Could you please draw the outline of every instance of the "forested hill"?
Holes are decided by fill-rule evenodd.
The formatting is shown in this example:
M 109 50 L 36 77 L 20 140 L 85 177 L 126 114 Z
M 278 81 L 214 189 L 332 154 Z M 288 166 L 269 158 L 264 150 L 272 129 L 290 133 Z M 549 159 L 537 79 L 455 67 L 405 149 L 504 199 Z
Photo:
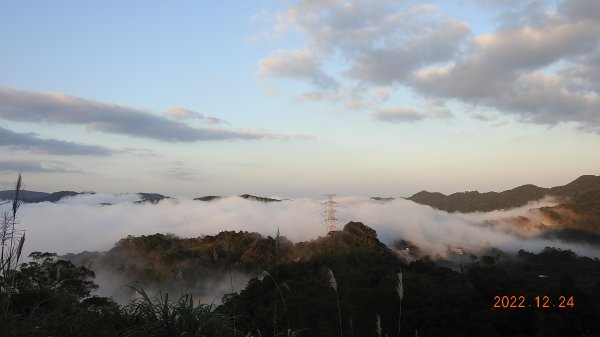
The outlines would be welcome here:
M 536 254 L 521 250 L 513 256 L 494 249 L 477 256 L 471 254 L 451 269 L 446 267 L 449 261 L 422 256 L 409 259 L 379 242 L 376 231 L 358 222 L 350 222 L 340 231 L 333 231 L 315 240 L 295 244 L 282 237 L 264 237 L 255 233 L 226 231 L 215 235 L 187 239 L 161 234 L 121 239 L 108 253 L 84 253 L 65 257 L 77 263 L 86 263 L 87 269 L 56 258 L 54 254 L 33 253 L 33 262 L 22 264 L 14 276 L 16 287 L 7 310 L 0 318 L 0 336 L 134 336 L 138 337 L 189 336 L 225 337 L 230 336 L 297 336 L 306 337 L 357 336 L 477 336 L 500 337 L 541 336 L 599 336 L 600 330 L 597 320 L 600 315 L 600 261 L 549 247 Z M 104 297 L 90 297 L 95 274 L 101 289 L 111 283 L 121 288 L 132 290 L 123 285 L 134 285 L 143 296 L 157 294 L 155 298 L 127 299 L 123 307 Z M 204 304 L 198 304 L 198 291 L 209 286 L 218 286 L 219 298 L 199 296 Z M 233 286 L 234 273 L 247 273 L 243 284 Z M 177 299 L 182 290 L 194 293 Z
M 118 241 L 112 249 L 103 253 L 84 252 L 77 254 L 69 254 L 64 257 L 79 265 L 93 266 L 100 269 L 119 273 L 123 279 L 133 283 L 140 283 L 146 286 L 159 287 L 177 280 L 184 285 L 192 287 L 208 275 L 216 275 L 233 270 L 237 272 L 255 274 L 272 267 L 277 263 L 283 263 L 309 260 L 313 255 L 328 252 L 339 254 L 348 253 L 359 248 L 381 250 L 389 249 L 378 240 L 374 230 L 358 222 L 350 222 L 340 231 L 331 232 L 326 236 L 311 241 L 294 244 L 285 237 L 264 237 L 258 233 L 244 232 L 224 231 L 216 235 L 207 235 L 196 238 L 182 238 L 169 234 L 159 234 L 139 236 L 129 236 Z
M 583 196 L 591 197 L 593 195 L 584 193 L 594 191 L 600 191 L 600 176 L 590 175 L 584 175 L 566 185 L 549 188 L 544 188 L 529 184 L 525 185 L 509 190 L 501 192 L 492 192 L 480 193 L 476 191 L 459 192 L 447 195 L 437 192 L 420 191 L 407 199 L 409 200 L 438 209 L 450 212 L 484 212 L 496 210 L 513 208 L 525 205 L 529 202 L 539 200 L 547 196 L 552 196 L 561 198 L 565 200 L 570 197 Z
M 401 336 L 503 336 L 594 336 L 600 333 L 594 318 L 600 314 L 600 260 L 576 256 L 573 252 L 549 248 L 537 254 L 522 251 L 513 256 L 493 249 L 478 256 L 471 255 L 453 269 L 442 267 L 450 262 L 422 256 L 406 261 L 400 253 L 383 245 L 374 230 L 359 222 L 350 222 L 342 229 L 308 242 L 293 243 L 282 237 L 264 237 L 255 233 L 227 231 L 211 236 L 186 239 L 161 234 L 125 238 L 119 241 L 112 250 L 100 256 L 93 254 L 73 255 L 66 257 L 79 263 L 94 260 L 90 267 L 95 270 L 110 270 L 113 281 L 125 275 L 135 279 L 137 285 L 146 289 L 161 289 L 172 294 L 181 293 L 168 286 L 178 284 L 191 291 L 199 290 L 218 279 L 215 275 L 227 276 L 219 280 L 224 286 L 221 293 L 226 293 L 217 312 L 234 318 L 237 329 L 263 336 L 271 336 L 288 330 L 304 332 L 300 336 L 323 337 L 337 336 L 341 332 L 346 336 L 377 336 L 376 323 L 379 317 L 382 335 L 397 336 L 400 304 L 401 308 Z M 496 295 L 523 296 L 525 308 L 494 308 Z M 232 290 L 229 273 L 246 272 L 249 282 Z M 537 307 L 536 296 L 548 296 L 552 308 Z M 574 299 L 575 305 L 557 309 L 561 296 Z M 401 270 L 403 283 L 403 298 L 401 304 L 398 295 L 398 283 Z M 335 289 L 332 285 L 331 276 L 335 277 Z

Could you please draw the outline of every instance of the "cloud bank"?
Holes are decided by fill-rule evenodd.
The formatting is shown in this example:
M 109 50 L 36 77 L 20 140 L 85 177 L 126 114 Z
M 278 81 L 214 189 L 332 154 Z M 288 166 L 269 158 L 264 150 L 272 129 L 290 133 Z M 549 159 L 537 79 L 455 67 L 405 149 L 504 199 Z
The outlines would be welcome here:
M 192 127 L 178 120 L 193 117 L 194 112 L 179 108 L 168 110 L 167 115 L 175 120 L 139 109 L 115 104 L 95 101 L 59 93 L 41 93 L 4 87 L 0 87 L 0 118 L 13 121 L 38 123 L 42 122 L 60 124 L 84 125 L 88 131 L 117 134 L 151 139 L 169 142 L 187 142 L 238 139 L 256 140 L 261 139 L 279 139 L 306 138 L 306 136 L 291 136 L 274 134 L 265 130 L 234 130 L 219 128 L 198 128 Z M 208 121 L 213 123 L 221 121 L 212 117 Z
M 59 203 L 23 204 L 19 211 L 20 226 L 27 231 L 26 253 L 36 250 L 64 253 L 97 250 L 102 251 L 110 249 L 115 242 L 128 235 L 147 235 L 157 233 L 173 233 L 182 237 L 195 237 L 216 234 L 224 230 L 242 230 L 274 236 L 279 227 L 281 234 L 296 242 L 309 240 L 325 235 L 324 208 L 320 200 L 308 199 L 287 200 L 274 203 L 264 203 L 246 200 L 238 197 L 229 197 L 209 202 L 186 200 L 164 200 L 155 205 L 131 203 L 141 198 L 134 194 L 110 195 L 106 193 L 68 198 Z M 572 250 L 581 255 L 600 257 L 600 247 L 525 236 L 516 236 L 503 231 L 501 227 L 485 226 L 484 220 L 495 220 L 518 215 L 527 215 L 527 208 L 492 213 L 450 214 L 402 199 L 382 203 L 359 197 L 342 197 L 335 199 L 339 204 L 339 229 L 348 221 L 361 221 L 376 230 L 381 241 L 389 245 L 399 239 L 409 240 L 433 255 L 445 255 L 450 247 L 462 247 L 467 251 L 476 252 L 495 247 L 513 253 L 521 249 L 537 252 L 548 246 Z M 99 203 L 110 203 L 110 206 L 100 206 Z
M 342 101 L 345 106 L 374 111 L 375 117 L 382 115 L 381 111 L 403 109 L 373 102 L 369 89 L 375 87 L 408 89 L 421 98 L 453 101 L 494 109 L 503 114 L 515 116 L 523 122 L 550 125 L 574 121 L 583 130 L 600 133 L 600 15 L 600 2 L 593 0 L 567 0 L 556 2 L 537 0 L 515 2 L 488 0 L 474 1 L 473 5 L 483 5 L 480 9 L 495 12 L 498 22 L 493 31 L 478 35 L 474 34 L 469 23 L 454 18 L 438 6 L 426 4 L 413 5 L 391 0 L 365 1 L 322 1 L 300 0 L 274 14 L 273 34 L 297 34 L 303 43 L 303 49 L 277 50 L 260 61 L 259 74 L 306 81 L 315 90 L 299 95 L 303 98 Z M 361 88 L 360 93 L 348 94 L 350 86 Z M 321 79 L 335 82 L 337 86 L 324 86 Z M 395 122 L 416 120 L 400 116 Z M 347 104 L 358 99 L 361 104 Z M 391 118 L 375 118 L 386 122 Z M 421 114 L 418 118 L 434 117 Z
M 53 139 L 47 139 L 39 138 L 35 133 L 19 133 L 0 127 L 0 146 L 6 146 L 14 150 L 23 150 L 35 153 L 58 155 L 81 155 L 104 156 L 110 155 L 114 152 L 106 147 L 95 145 L 87 145 L 71 142 Z
M 187 120 L 200 120 L 207 124 L 230 124 L 227 121 L 213 116 L 204 116 L 203 114 L 181 107 L 173 107 L 166 111 L 163 115 L 168 118 L 174 119 L 178 121 Z
M 81 171 L 73 169 L 68 168 L 69 165 L 65 163 L 57 161 L 49 161 L 27 160 L 0 160 L 0 172 L 10 172 L 11 174 L 15 172 L 47 173 L 81 173 Z

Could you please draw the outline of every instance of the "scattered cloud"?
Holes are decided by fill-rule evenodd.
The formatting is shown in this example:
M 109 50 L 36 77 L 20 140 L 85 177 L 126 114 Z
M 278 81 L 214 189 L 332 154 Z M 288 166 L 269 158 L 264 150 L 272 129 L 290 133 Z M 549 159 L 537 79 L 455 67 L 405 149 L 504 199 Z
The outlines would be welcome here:
M 474 35 L 468 24 L 450 16 L 440 7 L 424 4 L 413 4 L 389 0 L 367 1 L 321 1 L 301 0 L 290 5 L 275 15 L 273 31 L 282 34 L 297 34 L 303 41 L 303 50 L 280 50 L 260 61 L 261 67 L 274 63 L 273 70 L 259 73 L 307 81 L 315 89 L 298 95 L 299 100 L 327 100 L 352 108 L 375 111 L 374 115 L 386 119 L 415 120 L 424 114 L 414 112 L 420 108 L 394 111 L 381 107 L 381 102 L 364 98 L 366 91 L 380 88 L 409 90 L 418 98 L 451 100 L 517 117 L 522 122 L 552 125 L 576 121 L 582 130 L 600 133 L 600 40 L 600 2 L 596 0 L 566 0 L 558 2 L 543 0 L 523 1 L 508 7 L 506 1 L 488 0 L 474 0 L 486 9 L 497 13 L 498 24 L 494 31 L 480 35 Z M 338 89 L 332 90 L 320 84 L 318 78 L 336 78 Z M 387 99 L 393 92 L 379 96 Z M 352 86 L 359 90 L 347 90 Z
M 299 94 L 298 100 L 327 100 L 341 103 L 348 109 L 367 109 L 389 98 L 389 90 L 384 87 L 404 82 L 410 76 L 412 71 L 430 63 L 450 61 L 459 51 L 459 44 L 470 32 L 466 24 L 450 18 L 437 7 L 430 5 L 419 5 L 407 8 L 404 4 L 389 0 L 371 1 L 316 1 L 304 0 L 296 3 L 277 14 L 274 30 L 281 33 L 297 33 L 307 42 L 302 50 L 278 50 L 259 62 L 259 75 L 267 75 L 307 81 L 314 87 L 315 91 Z M 333 60 L 343 60 L 344 67 L 329 72 L 335 75 L 327 74 L 327 64 Z M 328 85 L 334 78 L 338 79 L 335 87 Z M 368 93 L 374 83 L 377 87 L 375 92 Z M 375 96 L 375 101 L 362 96 Z
M 278 50 L 259 62 L 259 74 L 263 76 L 270 77 L 288 78 L 308 80 L 316 87 L 323 89 L 331 89 L 337 86 L 336 82 L 322 71 L 315 57 L 311 52 L 303 50 Z
M 591 60 L 598 60 L 600 44 L 600 21 L 597 16 L 586 14 L 591 10 L 600 10 L 599 3 L 595 1 L 563 1 L 553 13 L 546 10 L 528 11 L 538 13 L 534 19 L 527 18 L 491 33 L 474 37 L 471 42 L 471 52 L 451 65 L 423 70 L 416 73 L 412 85 L 424 94 L 457 99 L 465 102 L 487 106 L 504 113 L 516 114 L 524 122 L 553 125 L 563 122 L 578 122 L 582 129 L 600 132 L 600 102 L 598 80 L 599 64 Z M 530 2 L 531 6 L 540 6 L 541 2 Z
M 393 123 L 414 122 L 422 120 L 428 118 L 447 118 L 451 116 L 451 111 L 443 109 L 433 110 L 425 112 L 418 111 L 408 108 L 395 107 L 397 108 L 385 108 L 379 109 L 371 113 L 371 115 L 374 119 L 386 122 Z
M 206 116 L 203 121 L 207 124 L 212 124 L 210 125 L 217 124 L 222 124 L 231 125 L 229 124 L 231 123 L 226 120 L 211 116 Z
M 298 95 L 296 99 L 300 101 L 316 101 L 323 100 L 325 97 L 322 93 L 318 92 L 304 92 L 299 95 Z
M 455 21 L 448 20 L 438 24 L 410 34 L 393 35 L 388 37 L 381 46 L 369 48 L 360 52 L 347 74 L 356 79 L 366 83 L 377 85 L 383 85 L 404 84 L 413 71 L 427 65 L 450 61 L 457 55 L 461 41 L 470 33 L 467 24 Z
M 387 88 L 383 87 L 379 87 L 374 89 L 374 92 L 379 101 L 383 101 L 381 102 L 388 100 L 389 96 L 389 91 Z
M 50 161 L 19 160 L 0 160 L 0 172 L 12 172 L 10 173 L 19 172 L 42 173 L 81 173 L 81 171 L 67 168 L 65 164 L 60 162 Z
M 131 154 L 132 154 L 139 157 L 154 157 L 158 156 L 154 151 L 154 150 L 147 148 L 140 148 L 126 147 L 119 150 L 120 153 Z
M 523 0 L 471 0 L 474 2 L 481 5 L 488 6 L 514 6 Z
M 200 119 L 204 119 L 204 116 L 200 113 L 193 111 L 180 107 L 174 107 L 164 112 L 166 113 L 163 113 L 164 116 L 170 118 L 177 120 Z
M 180 161 L 174 161 L 176 162 L 169 163 L 169 167 L 164 171 L 163 175 L 169 179 L 185 181 L 194 181 L 199 180 L 199 176 L 200 174 L 198 170 L 186 167 L 184 163 Z
M 480 112 L 474 112 L 476 113 L 472 113 L 471 116 L 476 119 L 486 122 L 492 121 L 496 120 L 496 117 L 492 115 Z
M 101 102 L 81 98 L 60 93 L 41 93 L 4 87 L 0 87 L 0 118 L 13 121 L 38 123 L 42 122 L 49 123 L 85 125 L 88 131 L 118 134 L 152 139 L 169 142 L 187 142 L 236 139 L 294 139 L 295 135 L 278 135 L 266 130 L 257 130 L 239 129 L 235 130 L 219 128 L 195 128 L 179 121 L 167 118 L 142 110 L 121 105 Z M 187 114 L 179 109 L 179 116 Z
M 59 140 L 53 139 L 47 139 L 39 138 L 35 133 L 19 133 L 0 127 L 0 146 L 6 146 L 15 150 L 21 150 L 44 154 L 59 155 L 79 155 L 108 156 L 114 152 L 110 149 L 102 146 L 94 145 L 87 145 Z
M 227 121 L 216 117 L 210 116 L 205 116 L 201 113 L 180 107 L 174 107 L 163 113 L 163 116 L 179 121 L 188 120 L 200 120 L 205 123 L 210 125 L 219 124 L 231 124 Z
M 322 92 L 317 91 L 303 92 L 296 97 L 296 100 L 303 102 L 326 101 L 341 104 L 347 109 L 358 110 L 362 110 L 375 107 L 389 99 L 389 89 L 385 87 L 379 87 L 369 90 L 366 86 L 359 84 L 354 84 L 352 85 L 347 85 L 344 87 L 334 91 Z

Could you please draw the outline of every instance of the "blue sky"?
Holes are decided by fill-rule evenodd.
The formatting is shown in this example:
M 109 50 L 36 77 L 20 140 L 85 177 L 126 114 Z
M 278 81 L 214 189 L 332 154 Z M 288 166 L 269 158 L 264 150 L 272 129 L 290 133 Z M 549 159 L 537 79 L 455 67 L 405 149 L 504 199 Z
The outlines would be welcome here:
M 464 0 L 444 1 L 266 1 L 235 2 L 161 1 L 96 2 L 64 1 L 42 2 L 2 2 L 0 16 L 0 189 L 8 189 L 21 170 L 29 190 L 93 190 L 101 192 L 150 191 L 179 196 L 247 193 L 286 196 L 319 196 L 325 193 L 408 196 L 423 189 L 451 192 L 471 187 L 482 191 L 507 189 L 526 183 L 548 186 L 564 184 L 582 174 L 599 174 L 600 116 L 600 35 L 599 2 L 594 0 L 530 1 Z

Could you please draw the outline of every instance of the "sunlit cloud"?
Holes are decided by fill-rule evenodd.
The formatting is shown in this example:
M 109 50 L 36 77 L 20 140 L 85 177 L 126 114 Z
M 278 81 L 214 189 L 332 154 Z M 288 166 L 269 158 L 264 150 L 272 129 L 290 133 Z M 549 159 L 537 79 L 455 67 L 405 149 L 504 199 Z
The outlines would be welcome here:
M 0 119 L 23 122 L 84 125 L 88 131 L 117 134 L 146 138 L 169 142 L 187 142 L 238 139 L 256 140 L 261 139 L 294 139 L 295 135 L 284 135 L 274 134 L 267 130 L 257 130 L 241 129 L 235 130 L 220 128 L 195 128 L 179 121 L 167 118 L 142 110 L 117 104 L 100 102 L 81 98 L 60 93 L 41 93 L 4 87 L 0 87 Z M 189 113 L 182 110 L 170 111 L 181 117 Z
M 386 122 L 393 123 L 409 122 L 413 122 L 421 120 L 428 118 L 447 118 L 452 115 L 450 111 L 445 109 L 440 109 L 423 112 L 407 108 L 384 108 L 377 110 L 370 114 L 375 119 Z
M 292 4 L 274 15 L 273 31 L 282 34 L 298 34 L 303 42 L 303 50 L 280 50 L 260 61 L 261 65 L 275 61 L 283 69 L 276 72 L 278 76 L 308 82 L 315 90 L 299 94 L 299 100 L 327 100 L 348 108 L 375 111 L 374 116 L 392 116 L 385 106 L 355 98 L 339 99 L 348 95 L 347 86 L 357 86 L 365 91 L 380 86 L 401 88 L 412 91 L 417 98 L 439 98 L 495 110 L 500 114 L 514 115 L 520 122 L 551 125 L 575 122 L 581 130 L 600 133 L 600 62 L 600 39 L 599 1 L 590 0 L 568 0 L 554 4 L 549 1 L 512 1 L 478 0 L 472 2 L 497 12 L 498 23 L 492 32 L 474 35 L 469 24 L 453 18 L 440 7 L 422 4 L 412 6 L 394 1 L 330 1 L 318 2 L 303 0 Z M 335 78 L 340 88 L 328 91 L 317 81 L 324 76 Z M 394 113 L 398 120 L 417 120 L 420 114 Z

